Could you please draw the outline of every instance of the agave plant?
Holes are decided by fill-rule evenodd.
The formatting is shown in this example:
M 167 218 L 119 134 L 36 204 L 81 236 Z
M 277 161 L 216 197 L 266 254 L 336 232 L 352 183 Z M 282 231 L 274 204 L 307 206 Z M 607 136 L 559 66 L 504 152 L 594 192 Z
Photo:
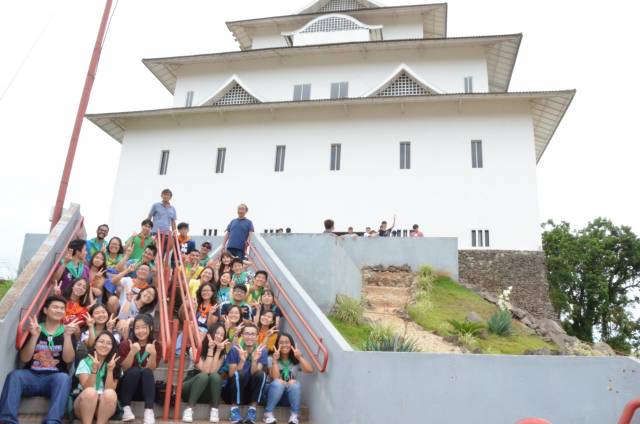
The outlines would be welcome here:
M 511 313 L 507 310 L 499 310 L 491 316 L 487 322 L 487 327 L 490 332 L 499 336 L 508 336 L 511 332 L 511 324 L 512 326 Z
M 357 325 L 362 322 L 364 309 L 362 302 L 358 300 L 345 295 L 339 294 L 336 298 L 333 315 L 342 322 L 349 324 Z
M 397 335 L 387 336 L 377 339 L 370 338 L 363 343 L 363 351 L 373 351 L 396 352 L 420 352 L 420 351 L 415 340 Z

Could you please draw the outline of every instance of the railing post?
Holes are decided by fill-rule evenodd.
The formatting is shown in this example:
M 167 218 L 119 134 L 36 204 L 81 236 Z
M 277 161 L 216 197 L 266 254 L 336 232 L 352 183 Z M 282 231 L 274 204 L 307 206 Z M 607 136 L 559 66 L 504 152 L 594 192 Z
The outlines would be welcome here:
M 178 320 L 173 321 L 172 336 L 169 341 L 168 340 L 169 345 L 167 350 L 169 358 L 169 362 L 167 370 L 166 386 L 166 390 L 164 403 L 163 408 L 163 420 L 168 420 L 169 416 L 170 405 L 171 399 L 171 395 L 173 391 L 173 379 L 175 360 L 175 348 L 179 324 Z
M 640 406 L 640 398 L 636 398 L 627 403 L 619 420 L 617 424 L 630 424 L 635 412 Z
M 183 385 L 184 367 L 186 351 L 189 346 L 189 326 L 186 320 L 183 323 L 183 334 L 178 373 L 177 378 L 177 382 L 176 399 L 174 407 L 174 420 L 180 420 L 180 410 L 182 391 Z

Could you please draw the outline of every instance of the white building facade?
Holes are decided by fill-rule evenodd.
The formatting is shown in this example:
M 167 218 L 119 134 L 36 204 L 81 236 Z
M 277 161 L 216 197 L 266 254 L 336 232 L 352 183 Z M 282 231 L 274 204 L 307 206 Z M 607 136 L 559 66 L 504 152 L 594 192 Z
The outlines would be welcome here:
M 143 217 L 130 211 L 146 211 L 164 188 L 172 188 L 179 219 L 190 223 L 194 234 L 206 229 L 223 230 L 239 203 L 248 203 L 257 232 L 267 228 L 290 227 L 295 232 L 321 232 L 324 218 L 334 218 L 337 231 L 353 226 L 357 232 L 398 215 L 397 228 L 407 229 L 417 222 L 427 236 L 458 237 L 460 248 L 538 250 L 541 245 L 535 168 L 572 99 L 575 91 L 507 92 L 522 35 L 447 38 L 446 33 L 446 4 L 388 7 L 364 0 L 319 0 L 295 15 L 226 23 L 240 45 L 241 51 L 143 60 L 145 64 L 174 96 L 173 107 L 166 109 L 88 115 L 89 119 L 123 145 L 111 213 L 112 228 L 123 234 L 136 228 Z

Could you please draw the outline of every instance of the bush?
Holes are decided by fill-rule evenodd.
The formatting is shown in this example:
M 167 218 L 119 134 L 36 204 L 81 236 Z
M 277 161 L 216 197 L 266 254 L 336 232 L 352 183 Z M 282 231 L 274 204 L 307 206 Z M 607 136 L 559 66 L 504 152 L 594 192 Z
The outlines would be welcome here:
M 417 346 L 415 340 L 395 335 L 386 336 L 380 340 L 374 340 L 370 337 L 363 345 L 363 351 L 374 351 L 397 352 L 420 352 L 420 350 Z
M 434 282 L 438 278 L 438 274 L 434 271 L 432 267 L 428 265 L 423 265 L 418 272 L 416 280 L 418 290 L 421 292 L 428 293 L 432 290 Z
M 490 332 L 499 336 L 507 336 L 511 334 L 511 326 L 512 324 L 510 311 L 506 310 L 499 310 L 491 316 L 487 322 L 487 327 Z
M 393 327 L 387 324 L 378 323 L 374 323 L 371 327 L 371 331 L 369 335 L 368 339 L 374 341 L 380 341 L 391 338 L 395 337 L 395 332 Z
M 361 301 L 350 297 L 346 295 L 338 295 L 336 298 L 336 303 L 334 307 L 334 311 L 333 316 L 339 320 L 345 323 L 356 325 L 361 323 L 363 319 L 364 308 Z
M 473 322 L 466 320 L 462 322 L 455 320 L 448 320 L 449 324 L 453 327 L 454 333 L 460 337 L 467 335 L 474 336 L 480 332 L 485 326 L 481 323 Z
M 459 343 L 464 347 L 469 350 L 472 351 L 478 347 L 478 341 L 476 337 L 472 334 L 470 333 L 465 333 L 458 336 Z

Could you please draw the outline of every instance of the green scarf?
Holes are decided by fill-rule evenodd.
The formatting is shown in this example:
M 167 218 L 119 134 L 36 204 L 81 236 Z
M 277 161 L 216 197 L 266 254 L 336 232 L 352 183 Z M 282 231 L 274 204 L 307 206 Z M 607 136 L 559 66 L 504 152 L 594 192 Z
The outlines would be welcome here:
M 51 351 L 54 347 L 54 338 L 58 337 L 64 333 L 64 326 L 62 325 L 57 328 L 53 333 L 54 334 L 49 334 L 45 327 L 43 323 L 40 323 L 39 326 L 42 332 L 46 337 L 47 335 L 48 345 Z
M 106 359 L 96 374 L 95 384 L 94 385 L 97 390 L 98 388 L 98 382 L 104 382 L 107 370 L 107 369 Z M 87 358 L 89 363 L 89 367 L 91 370 L 93 365 L 93 361 L 91 358 Z
M 80 261 L 77 268 L 74 268 L 73 263 L 73 261 L 69 261 L 66 265 L 66 268 L 72 276 L 74 280 L 79 278 L 82 277 L 83 273 L 83 268 L 84 266 L 82 261 Z
M 141 352 L 137 352 L 135 356 L 136 362 L 137 362 L 139 367 L 143 367 L 142 366 L 143 363 L 150 354 L 148 354 L 150 353 L 145 351 L 141 356 L 140 353 Z
M 291 377 L 291 365 L 292 365 L 290 360 L 283 361 L 282 359 L 278 359 L 278 363 L 280 370 L 281 375 L 284 381 L 289 381 Z

